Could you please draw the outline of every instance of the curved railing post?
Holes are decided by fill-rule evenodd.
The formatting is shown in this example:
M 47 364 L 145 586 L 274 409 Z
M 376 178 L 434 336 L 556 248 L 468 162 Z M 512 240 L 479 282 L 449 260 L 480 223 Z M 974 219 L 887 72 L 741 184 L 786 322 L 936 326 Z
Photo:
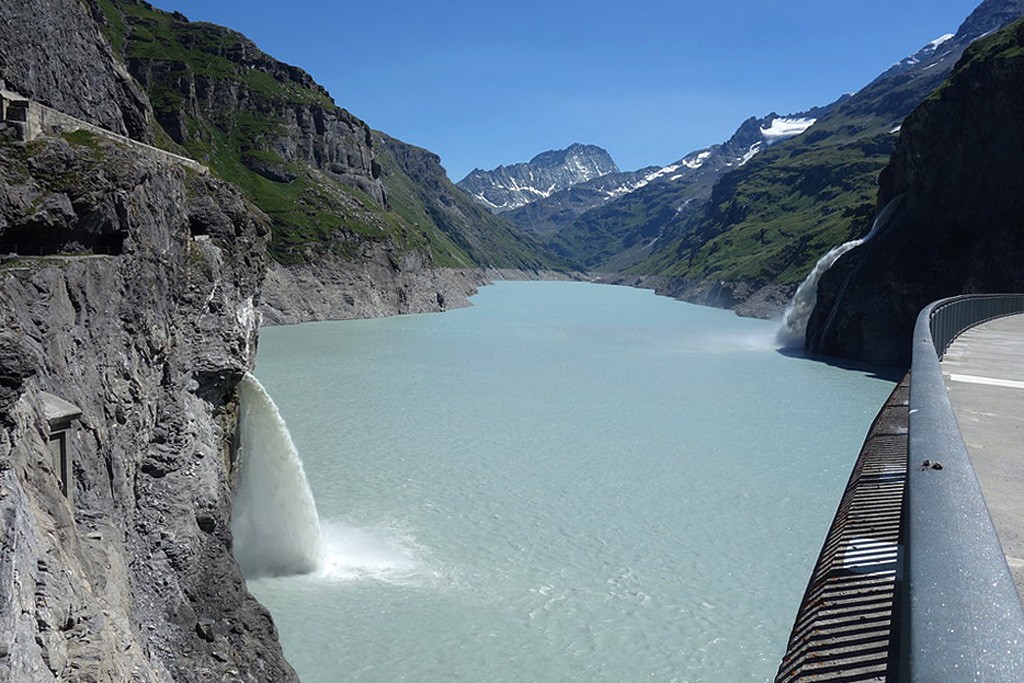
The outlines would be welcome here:
M 1004 315 L 1024 312 L 1024 295 L 994 295 L 941 300 L 922 310 L 915 328 L 910 394 L 908 483 L 905 501 L 906 562 L 902 596 L 900 680 L 921 683 L 976 681 L 1016 683 L 1024 682 L 1024 612 L 948 398 L 939 359 L 956 336 L 974 325 Z M 923 465 L 925 461 L 941 463 L 941 469 Z

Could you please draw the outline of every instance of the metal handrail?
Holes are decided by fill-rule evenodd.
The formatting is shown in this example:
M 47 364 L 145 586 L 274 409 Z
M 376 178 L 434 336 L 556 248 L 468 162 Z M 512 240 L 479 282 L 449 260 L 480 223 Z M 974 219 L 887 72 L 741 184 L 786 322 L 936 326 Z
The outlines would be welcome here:
M 906 561 L 902 595 L 900 680 L 921 683 L 975 681 L 1018 683 L 1024 680 L 1024 612 L 950 403 L 939 361 L 957 335 L 978 324 L 1007 315 L 1024 313 L 1024 295 L 960 296 L 935 302 L 922 311 L 915 326 L 910 394 L 908 486 L 904 506 Z M 941 462 L 941 470 L 923 464 Z

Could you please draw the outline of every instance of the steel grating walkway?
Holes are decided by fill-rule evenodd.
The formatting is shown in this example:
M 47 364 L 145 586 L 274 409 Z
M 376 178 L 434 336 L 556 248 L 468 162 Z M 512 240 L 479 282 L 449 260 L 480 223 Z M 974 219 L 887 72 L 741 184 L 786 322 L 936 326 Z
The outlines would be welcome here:
M 779 683 L 814 681 L 871 682 L 895 681 L 897 677 L 898 603 L 902 557 L 901 512 L 907 469 L 909 373 L 894 390 L 871 426 L 814 569 L 791 634 L 787 650 L 775 680 Z

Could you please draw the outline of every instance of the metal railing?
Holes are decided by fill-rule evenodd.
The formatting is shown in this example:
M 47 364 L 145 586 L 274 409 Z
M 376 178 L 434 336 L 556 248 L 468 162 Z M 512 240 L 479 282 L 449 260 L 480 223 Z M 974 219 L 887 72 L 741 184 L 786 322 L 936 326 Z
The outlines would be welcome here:
M 958 335 L 974 326 L 1003 316 L 1024 313 L 1024 294 L 1006 294 L 1002 295 L 971 295 L 955 297 L 938 301 L 925 308 L 921 315 L 928 313 L 929 328 L 937 357 L 941 359 L 945 352 Z
M 975 681 L 1018 683 L 1024 680 L 1024 612 L 951 406 L 939 361 L 953 340 L 966 329 L 995 318 L 1024 312 L 1024 295 L 960 296 L 935 302 L 922 311 L 915 326 L 910 396 L 908 485 L 904 506 L 906 549 L 905 579 L 902 590 L 900 681 L 920 683 Z

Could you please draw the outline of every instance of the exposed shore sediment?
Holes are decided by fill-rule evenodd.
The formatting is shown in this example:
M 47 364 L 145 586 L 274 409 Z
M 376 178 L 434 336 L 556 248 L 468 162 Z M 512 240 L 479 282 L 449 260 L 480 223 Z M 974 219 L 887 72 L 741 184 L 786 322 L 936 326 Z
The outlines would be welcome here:
M 418 253 L 410 252 L 397 256 L 382 247 L 370 258 L 356 264 L 337 257 L 329 257 L 316 263 L 288 266 L 272 263 L 263 284 L 261 311 L 264 325 L 277 325 L 319 321 L 361 319 L 407 314 L 438 312 L 470 306 L 469 298 L 481 287 L 497 280 L 564 280 L 579 279 L 575 274 L 550 271 L 528 271 L 512 269 L 468 269 L 436 268 L 425 264 Z
M 595 282 L 621 285 L 654 290 L 656 294 L 695 304 L 732 310 L 742 317 L 766 319 L 780 318 L 796 289 L 796 285 L 762 284 L 741 281 L 737 282 L 681 279 L 661 276 L 642 276 L 626 274 L 594 273 L 590 279 Z

